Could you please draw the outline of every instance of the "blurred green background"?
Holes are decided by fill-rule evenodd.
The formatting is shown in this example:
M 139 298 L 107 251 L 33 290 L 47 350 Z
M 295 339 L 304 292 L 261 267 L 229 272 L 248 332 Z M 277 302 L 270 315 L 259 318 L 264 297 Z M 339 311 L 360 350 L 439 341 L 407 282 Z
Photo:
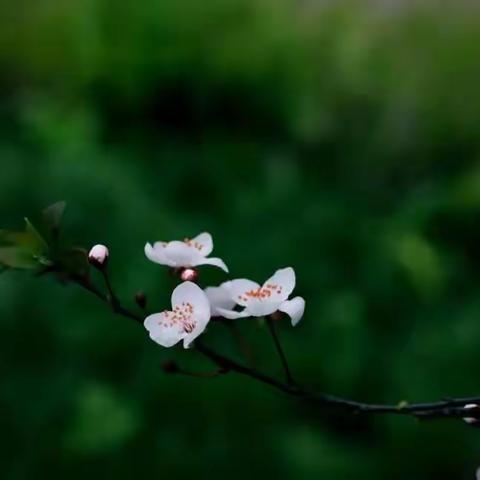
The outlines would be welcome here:
M 104 242 L 110 247 L 113 283 L 131 308 L 135 291 L 145 289 L 153 308 L 166 308 L 174 281 L 163 268 L 147 261 L 143 254 L 144 242 L 187 237 L 206 230 L 214 235 L 215 254 L 227 260 L 232 276 L 264 280 L 277 268 L 292 264 L 298 273 L 297 293 L 307 298 L 306 318 L 294 330 L 285 322 L 280 333 L 296 376 L 313 388 L 370 402 L 431 401 L 442 397 L 480 394 L 480 46 L 480 9 L 471 2 L 338 2 L 270 0 L 66 0 L 4 1 L 0 8 L 0 225 L 20 228 L 22 217 L 62 198 L 69 203 L 63 234 L 78 246 Z M 163 374 L 161 363 L 172 358 L 194 370 L 208 371 L 212 366 L 193 351 L 159 348 L 138 326 L 112 314 L 94 298 L 76 288 L 21 272 L 0 275 L 0 477 L 8 480 L 46 478 L 227 478 L 328 479 L 471 479 L 480 460 L 480 432 L 456 420 L 421 424 L 409 418 L 332 416 L 234 374 L 203 380 Z M 253 320 L 240 323 L 264 371 L 281 374 L 267 330 Z M 203 339 L 239 359 L 237 348 L 224 327 L 215 324 Z M 204 286 L 227 279 L 219 270 L 206 267 L 200 274 Z

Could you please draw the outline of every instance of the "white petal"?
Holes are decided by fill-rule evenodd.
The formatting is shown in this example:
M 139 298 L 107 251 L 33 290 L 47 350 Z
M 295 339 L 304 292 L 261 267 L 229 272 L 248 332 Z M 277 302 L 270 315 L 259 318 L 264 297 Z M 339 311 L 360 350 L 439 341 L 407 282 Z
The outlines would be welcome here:
M 153 246 L 149 243 L 146 244 L 144 251 L 147 258 L 153 262 L 163 265 L 169 265 L 168 259 L 165 254 L 165 248 L 167 244 L 163 242 L 156 242 Z
M 206 257 L 213 251 L 213 243 L 212 236 L 207 232 L 203 232 L 192 239 L 191 241 L 199 250 L 202 255 Z
M 262 288 L 268 289 L 271 293 L 270 298 L 271 300 L 282 301 L 287 299 L 292 292 L 295 286 L 295 273 L 292 267 L 288 267 L 286 268 L 277 270 L 274 275 L 265 282 Z
M 216 287 L 209 287 L 204 290 L 210 303 L 211 311 L 211 316 L 220 316 L 216 309 L 220 308 L 228 310 L 232 310 L 236 303 L 231 297 L 228 288 L 230 282 L 223 282 L 220 286 Z
M 219 258 L 214 257 L 212 258 L 200 258 L 195 261 L 191 266 L 208 265 L 217 266 L 223 270 L 227 273 L 229 272 L 228 268 L 224 262 L 224 261 Z
M 152 339 L 156 342 L 163 346 L 168 347 L 175 345 L 180 340 L 184 339 L 184 347 L 187 348 L 194 339 L 204 331 L 210 319 L 210 304 L 206 295 L 197 285 L 191 282 L 184 282 L 175 288 L 172 294 L 172 306 L 175 311 L 171 312 L 164 312 L 152 315 L 147 318 L 144 323 L 145 327 L 149 332 Z M 187 311 L 191 308 L 191 312 Z
M 164 253 L 168 261 L 170 266 L 177 267 L 189 267 L 194 266 L 199 259 L 203 258 L 199 251 L 183 242 L 176 241 L 169 242 L 164 251 Z
M 291 318 L 292 326 L 296 326 L 300 320 L 303 316 L 305 308 L 305 300 L 301 297 L 296 297 L 292 299 L 284 301 L 280 306 L 279 309 L 281 311 L 288 314 Z
M 274 300 L 262 298 L 253 298 L 247 303 L 246 310 L 251 316 L 260 317 L 272 314 L 278 310 L 280 305 L 280 302 Z
M 233 319 L 244 318 L 252 315 L 245 309 L 244 310 L 240 312 L 226 309 L 218 308 L 217 313 L 222 317 L 229 319 Z
M 183 304 L 190 303 L 193 307 L 193 318 L 195 325 L 192 331 L 188 332 L 183 336 L 184 342 L 184 347 L 188 348 L 193 340 L 199 336 L 205 329 L 210 319 L 210 304 L 206 295 L 199 286 L 191 282 L 184 282 L 175 288 L 172 294 L 172 307 L 182 307 Z
M 256 291 L 261 287 L 257 283 L 247 279 L 237 279 L 229 282 L 228 289 L 230 293 L 232 299 L 239 305 L 243 306 L 247 306 L 251 299 L 251 298 L 246 296 L 246 293 L 252 291 Z
M 199 286 L 192 282 L 183 282 L 175 288 L 172 294 L 172 307 L 180 306 L 184 303 L 190 302 L 194 308 L 194 314 L 197 319 L 199 317 L 204 318 L 208 316 L 207 323 L 210 317 L 210 304 L 206 295 Z
M 192 331 L 192 332 L 187 334 L 184 338 L 183 340 L 183 344 L 185 349 L 188 349 L 193 341 L 201 334 L 203 333 L 207 326 L 208 322 L 208 320 L 203 322 L 198 322 L 196 326 Z
M 145 319 L 144 324 L 145 328 L 149 331 L 149 335 L 151 339 L 160 345 L 168 348 L 174 345 L 184 338 L 186 334 L 182 326 L 179 323 L 173 324 L 169 322 L 165 312 L 164 312 L 151 315 Z

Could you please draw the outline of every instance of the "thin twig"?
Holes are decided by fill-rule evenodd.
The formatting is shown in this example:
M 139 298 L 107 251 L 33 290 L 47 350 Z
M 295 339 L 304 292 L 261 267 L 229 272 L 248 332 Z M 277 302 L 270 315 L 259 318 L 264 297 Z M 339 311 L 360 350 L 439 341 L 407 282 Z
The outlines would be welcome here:
M 410 415 L 423 419 L 429 419 L 451 417 L 466 417 L 464 406 L 469 403 L 480 403 L 480 397 L 471 397 L 455 399 L 451 399 L 430 403 L 410 404 L 402 402 L 397 405 L 370 404 L 347 399 L 327 394 L 310 392 L 297 385 L 293 385 L 281 382 L 265 374 L 237 363 L 233 360 L 218 353 L 198 341 L 195 349 L 218 365 L 254 379 L 260 382 L 271 386 L 289 395 L 326 406 L 347 410 L 353 413 L 387 414 Z
M 447 398 L 438 402 L 411 404 L 403 401 L 396 405 L 373 404 L 361 402 L 327 394 L 311 392 L 296 384 L 282 382 L 256 369 L 245 366 L 228 357 L 218 353 L 197 340 L 195 347 L 197 351 L 209 359 L 224 371 L 233 371 L 279 390 L 286 394 L 299 399 L 317 404 L 323 407 L 328 407 L 359 414 L 385 414 L 408 415 L 421 419 L 433 419 L 456 418 L 467 416 L 476 418 L 480 418 L 480 414 L 472 411 L 465 412 L 465 404 L 480 404 L 480 396 L 461 398 Z M 72 280 L 84 289 L 93 294 L 105 303 L 110 304 L 109 297 L 104 294 L 85 277 L 73 277 Z M 129 311 L 118 302 L 115 313 L 133 320 L 140 324 L 144 323 L 142 317 Z
M 71 279 L 84 289 L 88 291 L 107 304 L 111 304 L 109 296 L 104 294 L 95 286 L 91 282 L 88 278 L 81 276 L 76 276 Z M 143 318 L 136 314 L 123 307 L 118 299 L 113 313 L 117 314 L 133 320 L 143 325 Z
M 237 344 L 239 349 L 243 355 L 248 364 L 253 367 L 254 365 L 254 360 L 251 348 L 246 339 L 239 330 L 236 322 L 222 317 L 215 317 L 218 322 L 226 326 L 235 340 Z
M 295 383 L 291 374 L 287 359 L 280 342 L 276 329 L 274 320 L 271 316 L 267 316 L 266 321 L 277 351 L 279 356 L 285 373 L 286 379 L 289 384 L 293 384 Z

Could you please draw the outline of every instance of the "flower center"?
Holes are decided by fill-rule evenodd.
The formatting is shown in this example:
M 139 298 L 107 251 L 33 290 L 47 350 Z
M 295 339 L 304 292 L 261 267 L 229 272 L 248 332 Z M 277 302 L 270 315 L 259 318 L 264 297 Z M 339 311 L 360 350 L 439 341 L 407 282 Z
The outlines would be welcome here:
M 204 245 L 203 245 L 198 242 L 192 240 L 188 238 L 186 238 L 185 237 L 184 242 L 187 246 L 192 247 L 200 251 L 204 248 Z
M 182 305 L 176 305 L 172 311 L 165 311 L 163 321 L 160 321 L 159 324 L 165 327 L 172 327 L 175 325 L 180 324 L 186 333 L 191 333 L 196 326 L 196 321 L 194 315 L 194 309 L 193 305 L 189 302 L 182 302 Z
M 261 300 L 267 299 L 271 297 L 273 293 L 282 294 L 283 287 L 278 285 L 272 284 L 268 284 L 264 286 L 257 289 L 253 289 L 244 293 L 245 294 L 237 296 L 239 299 L 245 302 L 250 299 L 255 298 Z

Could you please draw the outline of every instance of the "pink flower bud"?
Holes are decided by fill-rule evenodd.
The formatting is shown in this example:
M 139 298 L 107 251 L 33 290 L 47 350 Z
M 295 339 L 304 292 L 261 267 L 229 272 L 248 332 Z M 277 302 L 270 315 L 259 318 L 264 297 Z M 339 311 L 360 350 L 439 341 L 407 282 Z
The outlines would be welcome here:
M 190 268 L 186 268 L 181 272 L 180 277 L 182 281 L 186 281 L 195 282 L 198 276 L 198 274 L 197 270 Z
M 108 260 L 109 255 L 109 251 L 107 247 L 103 245 L 99 244 L 93 247 L 90 251 L 88 257 L 90 263 L 94 266 L 98 268 L 103 268 Z

